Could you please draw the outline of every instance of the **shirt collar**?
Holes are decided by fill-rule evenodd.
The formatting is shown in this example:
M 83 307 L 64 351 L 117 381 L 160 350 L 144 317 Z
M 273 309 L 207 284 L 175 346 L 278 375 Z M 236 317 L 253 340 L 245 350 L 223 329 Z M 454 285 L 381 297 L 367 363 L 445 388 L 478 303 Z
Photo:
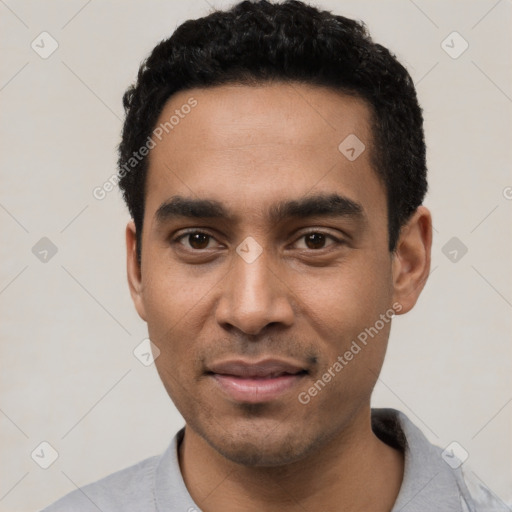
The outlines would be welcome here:
M 382 440 L 404 452 L 404 475 L 401 487 L 393 508 L 391 512 L 423 512 L 429 510 L 443 510 L 443 512 L 466 512 L 465 503 L 458 491 L 458 475 L 461 471 L 452 469 L 442 458 L 442 450 L 430 443 L 420 429 L 415 426 L 404 413 L 393 409 L 372 409 L 372 427 L 376 435 Z M 388 441 L 393 440 L 394 444 Z

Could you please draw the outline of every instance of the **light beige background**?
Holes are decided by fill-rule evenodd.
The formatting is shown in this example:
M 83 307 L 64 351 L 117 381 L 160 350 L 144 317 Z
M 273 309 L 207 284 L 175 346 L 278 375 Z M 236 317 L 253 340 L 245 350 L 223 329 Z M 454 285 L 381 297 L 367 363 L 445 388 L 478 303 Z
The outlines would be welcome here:
M 163 450 L 183 421 L 165 393 L 153 366 L 145 367 L 133 356 L 133 349 L 146 337 L 146 328 L 133 309 L 125 280 L 124 227 L 129 217 L 116 188 L 100 202 L 91 193 L 114 173 L 122 118 L 121 94 L 134 79 L 140 62 L 158 41 L 167 36 L 185 19 L 206 15 L 212 7 L 231 5 L 224 1 L 1 1 L 0 6 L 1 61 L 0 76 L 1 122 L 0 265 L 1 353 L 0 431 L 2 447 L 0 474 L 0 511 L 35 511 L 67 492 Z M 374 405 L 400 408 L 418 424 L 432 441 L 443 447 L 456 440 L 470 453 L 466 465 L 501 498 L 511 504 L 512 359 L 511 355 L 512 279 L 511 70 L 511 0 L 451 1 L 322 1 L 312 3 L 366 21 L 375 39 L 395 52 L 412 73 L 424 111 L 431 187 L 426 203 L 434 213 L 433 272 L 415 311 L 394 321 L 388 357 L 374 395 Z M 60 455 L 53 465 L 43 471 L 30 456 L 43 440 L 49 442 Z M 49 32 L 60 46 L 48 59 L 42 59 L 30 46 L 43 30 Z M 470 44 L 460 58 L 452 59 L 440 45 L 455 30 Z M 45 264 L 30 250 L 43 237 L 49 237 L 59 251 Z M 455 236 L 469 249 L 455 264 L 441 250 Z

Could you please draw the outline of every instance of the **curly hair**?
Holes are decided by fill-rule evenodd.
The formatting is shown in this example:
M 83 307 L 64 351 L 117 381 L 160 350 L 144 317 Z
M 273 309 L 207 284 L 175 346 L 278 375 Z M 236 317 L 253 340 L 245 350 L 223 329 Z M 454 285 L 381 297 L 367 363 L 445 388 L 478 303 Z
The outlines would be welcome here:
M 372 166 L 385 187 L 387 196 L 389 250 L 395 251 L 401 227 L 422 202 L 427 190 L 426 151 L 424 139 L 422 110 L 419 106 L 413 82 L 408 72 L 388 49 L 372 41 L 364 23 L 323 11 L 297 0 L 288 0 L 282 3 L 245 0 L 224 11 L 215 11 L 205 17 L 184 22 L 174 32 L 171 37 L 160 42 L 140 66 L 136 82 L 124 93 L 123 102 L 126 115 L 119 149 L 118 172 L 119 186 L 136 227 L 137 237 L 137 253 L 140 260 L 148 156 L 133 158 L 147 142 L 166 103 L 178 91 L 199 87 L 204 88 L 226 84 L 254 85 L 267 82 L 300 83 L 327 87 L 363 99 L 370 107 L 373 139 Z

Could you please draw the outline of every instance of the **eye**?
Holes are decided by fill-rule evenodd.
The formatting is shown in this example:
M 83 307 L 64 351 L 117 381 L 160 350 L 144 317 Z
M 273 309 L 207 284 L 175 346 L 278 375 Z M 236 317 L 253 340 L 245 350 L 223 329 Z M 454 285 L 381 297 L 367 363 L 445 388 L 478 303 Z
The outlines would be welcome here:
M 329 246 L 335 244 L 342 242 L 338 240 L 331 235 L 321 232 L 316 231 L 303 234 L 295 244 L 299 244 L 298 249 L 307 249 L 316 250 L 323 249 Z M 301 247 L 298 241 L 303 241 L 304 241 Z M 330 241 L 332 243 L 327 243 Z
M 215 240 L 213 236 L 207 233 L 199 231 L 190 231 L 179 236 L 174 240 L 184 246 L 186 249 L 195 250 L 203 250 L 212 248 L 211 242 Z

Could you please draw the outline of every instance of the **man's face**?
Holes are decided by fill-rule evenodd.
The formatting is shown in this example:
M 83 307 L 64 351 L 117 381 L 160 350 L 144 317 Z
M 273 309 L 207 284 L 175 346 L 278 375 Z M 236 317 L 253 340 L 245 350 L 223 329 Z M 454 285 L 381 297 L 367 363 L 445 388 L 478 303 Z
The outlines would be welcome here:
M 372 147 L 369 110 L 364 101 L 314 86 L 276 84 L 257 86 L 230 86 L 182 91 L 168 101 L 157 124 L 164 123 L 192 97 L 198 102 L 151 151 L 147 178 L 140 281 L 134 297 L 139 314 L 148 324 L 150 338 L 161 352 L 155 363 L 166 389 L 189 427 L 228 459 L 248 465 L 277 465 L 299 460 L 319 446 L 353 427 L 363 411 L 367 414 L 370 396 L 383 361 L 390 327 L 389 317 L 394 302 L 393 259 L 388 249 L 386 192 L 370 163 Z M 354 160 L 360 146 L 354 146 L 354 134 L 367 148 Z M 348 147 L 337 148 L 348 137 Z

